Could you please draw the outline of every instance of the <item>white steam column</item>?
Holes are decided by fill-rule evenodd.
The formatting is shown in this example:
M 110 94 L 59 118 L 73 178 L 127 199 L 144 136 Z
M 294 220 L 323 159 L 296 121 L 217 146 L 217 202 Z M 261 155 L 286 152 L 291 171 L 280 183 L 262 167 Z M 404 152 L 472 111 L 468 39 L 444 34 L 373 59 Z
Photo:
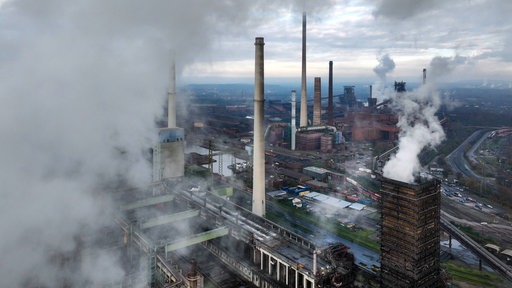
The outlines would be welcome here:
M 175 128 L 176 126 L 176 86 L 175 67 L 175 63 L 173 58 L 170 68 L 169 82 L 168 95 L 168 128 Z
M 295 150 L 296 138 L 296 91 L 294 90 L 292 90 L 291 99 L 291 150 Z
M 264 150 L 265 150 L 263 121 L 264 117 L 264 37 L 255 37 L 255 74 L 254 97 L 254 142 L 253 165 L 253 189 L 252 212 L 257 215 L 263 217 L 265 216 L 265 157 Z
M 308 125 L 307 104 L 307 98 L 306 75 L 306 14 L 307 13 L 303 12 L 302 35 L 302 79 L 301 77 L 302 84 L 301 97 L 300 118 L 300 127 L 305 127 Z

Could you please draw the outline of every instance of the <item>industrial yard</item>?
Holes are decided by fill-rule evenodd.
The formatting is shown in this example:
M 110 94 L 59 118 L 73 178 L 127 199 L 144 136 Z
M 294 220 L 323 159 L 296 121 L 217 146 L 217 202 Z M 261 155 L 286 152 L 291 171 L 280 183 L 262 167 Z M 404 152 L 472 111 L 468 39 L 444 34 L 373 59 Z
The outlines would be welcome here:
M 88 4 L 72 8 L 62 3 L 32 7 L 31 1 L 0 1 L 2 24 L 21 21 L 31 30 L 18 26 L 0 33 L 6 51 L 6 71 L 3 95 L 15 95 L 4 111 L 6 118 L 5 176 L 1 202 L 3 239 L 0 243 L 4 264 L 0 270 L 0 287 L 217 288 L 442 288 L 511 287 L 512 278 L 512 85 L 508 82 L 449 82 L 466 68 L 493 66 L 495 71 L 510 71 L 497 64 L 497 52 L 487 47 L 479 47 L 450 41 L 470 56 L 460 56 L 455 49 L 429 47 L 416 35 L 427 34 L 419 24 L 407 49 L 425 60 L 427 54 L 457 52 L 454 58 L 434 55 L 430 63 L 409 61 L 407 53 L 397 53 L 397 61 L 408 63 L 407 68 L 394 75 L 395 62 L 381 46 L 412 36 L 403 27 L 414 14 L 432 16 L 453 4 L 423 13 L 380 7 L 396 1 L 382 1 L 371 10 L 360 3 L 320 3 L 305 13 L 306 5 L 265 2 L 205 1 L 192 4 L 155 3 L 147 6 Z M 359 25 L 355 43 L 345 42 L 347 35 L 337 35 L 342 41 L 323 38 L 339 28 L 318 28 L 336 18 L 357 19 L 379 20 L 399 19 L 400 28 L 388 26 L 392 37 L 378 41 L 361 55 L 345 54 L 349 45 L 374 41 L 370 34 L 383 33 L 374 26 Z M 205 84 L 221 71 L 243 81 L 237 84 Z M 207 50 L 227 52 L 216 65 L 206 65 Z M 314 45 L 307 43 L 309 12 L 312 20 Z M 44 100 L 17 102 L 35 91 Z M 247 41 L 247 35 L 262 30 L 270 35 Z M 259 13 L 267 23 L 257 27 L 251 18 Z M 288 54 L 285 59 L 275 58 L 278 46 Z M 293 41 L 301 45 L 281 42 L 282 32 Z M 237 35 L 218 40 L 220 31 Z M 336 53 L 323 53 L 324 46 L 335 47 Z M 14 106 L 28 110 L 10 116 Z M 358 69 L 347 67 L 348 60 L 357 62 Z M 366 57 L 379 62 L 372 70 Z M 367 69 L 374 73 L 373 78 L 362 77 Z M 493 61 L 480 64 L 490 53 Z M 27 34 L 18 45 L 17 34 Z M 24 76 L 10 78 L 11 70 Z M 377 57 L 368 53 L 379 48 Z M 479 8 L 481 3 L 463 4 Z M 56 36 L 55 44 L 45 41 Z

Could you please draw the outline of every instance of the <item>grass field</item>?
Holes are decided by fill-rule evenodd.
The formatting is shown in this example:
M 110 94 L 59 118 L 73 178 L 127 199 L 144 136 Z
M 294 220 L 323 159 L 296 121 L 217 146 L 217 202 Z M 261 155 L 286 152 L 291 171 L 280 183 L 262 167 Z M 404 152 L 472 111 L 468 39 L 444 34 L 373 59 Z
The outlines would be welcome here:
M 504 287 L 508 287 L 509 282 L 505 281 L 500 275 L 492 273 L 485 271 L 480 271 L 476 269 L 460 266 L 456 264 L 449 262 L 441 263 L 441 267 L 446 270 L 453 280 L 460 282 L 466 283 L 480 287 L 495 287 L 499 288 Z

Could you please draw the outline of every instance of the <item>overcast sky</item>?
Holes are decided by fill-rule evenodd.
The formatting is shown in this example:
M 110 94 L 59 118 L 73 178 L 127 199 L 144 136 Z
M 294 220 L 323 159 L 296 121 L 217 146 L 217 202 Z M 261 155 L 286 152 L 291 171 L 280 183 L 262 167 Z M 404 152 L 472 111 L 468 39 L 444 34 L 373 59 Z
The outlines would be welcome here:
M 443 75 L 449 80 L 511 80 L 512 1 L 508 0 L 373 0 L 345 1 L 313 0 L 0 0 L 0 182 L 3 186 L 0 190 L 0 256 L 0 287 L 27 287 L 26 279 L 35 279 L 48 287 L 59 287 L 63 271 L 53 260 L 56 254 L 73 251 L 77 246 L 75 235 L 97 233 L 117 205 L 110 203 L 102 188 L 119 178 L 136 187 L 145 187 L 151 179 L 151 168 L 146 151 L 157 141 L 155 119 L 160 119 L 166 98 L 171 50 L 175 56 L 179 83 L 253 83 L 254 63 L 254 37 L 265 37 L 265 63 L 266 83 L 299 82 L 300 76 L 302 10 L 308 11 L 308 79 L 326 76 L 330 59 L 334 61 L 335 82 L 377 81 L 376 71 L 389 80 L 420 80 L 423 67 L 433 67 L 431 80 Z M 104 259 L 94 257 L 67 275 L 79 286 L 99 287 L 103 283 L 115 283 L 122 278 L 119 266 L 112 262 L 116 257 Z
M 395 71 L 389 75 L 391 79 L 420 80 L 422 67 L 426 67 L 435 56 L 456 57 L 458 66 L 446 80 L 489 80 L 496 79 L 512 81 L 512 1 L 505 0 L 353 0 L 349 1 L 329 1 L 333 4 L 328 9 L 309 12 L 307 34 L 308 79 L 318 76 L 327 77 L 329 59 L 334 61 L 335 79 L 363 80 L 376 78 L 372 70 L 377 64 L 377 58 L 388 53 L 397 65 Z M 295 10 L 287 11 L 254 12 L 254 23 L 264 22 L 259 26 L 235 35 L 218 33 L 219 38 L 211 52 L 196 59 L 195 63 L 184 68 L 184 76 L 186 81 L 212 81 L 220 77 L 251 79 L 253 71 L 253 40 L 256 35 L 265 37 L 266 76 L 270 82 L 274 78 L 300 79 L 301 39 L 301 13 Z
M 512 0 L 350 0 L 282 1 L 256 1 L 262 4 L 232 3 L 225 1 L 208 1 L 207 6 L 196 0 L 194 6 L 171 0 L 169 18 L 179 14 L 178 20 L 165 23 L 167 29 L 175 31 L 164 36 L 182 35 L 176 31 L 183 31 L 184 37 L 179 38 L 183 45 L 177 45 L 178 64 L 183 73 L 180 80 L 185 83 L 234 82 L 251 82 L 253 77 L 254 37 L 261 36 L 265 38 L 266 77 L 269 82 L 278 82 L 282 79 L 291 82 L 299 81 L 301 65 L 301 10 L 308 10 L 308 22 L 307 35 L 308 79 L 318 76 L 327 77 L 328 61 L 334 61 L 335 79 L 374 81 L 376 77 L 372 70 L 378 63 L 377 59 L 387 53 L 395 62 L 396 68 L 389 76 L 391 80 L 420 80 L 422 67 L 427 67 L 433 57 L 455 57 L 457 66 L 447 80 L 499 80 L 512 81 L 512 32 Z M 214 9 L 213 16 L 200 12 L 194 13 L 192 9 L 203 10 Z M 162 1 L 154 0 L 156 8 L 162 6 Z M 156 18 L 166 13 L 162 10 Z M 188 42 L 187 36 L 196 40 Z M 218 3 L 219 9 L 211 8 Z M 180 17 L 191 17 L 186 21 Z M 188 55 L 180 58 L 180 53 Z

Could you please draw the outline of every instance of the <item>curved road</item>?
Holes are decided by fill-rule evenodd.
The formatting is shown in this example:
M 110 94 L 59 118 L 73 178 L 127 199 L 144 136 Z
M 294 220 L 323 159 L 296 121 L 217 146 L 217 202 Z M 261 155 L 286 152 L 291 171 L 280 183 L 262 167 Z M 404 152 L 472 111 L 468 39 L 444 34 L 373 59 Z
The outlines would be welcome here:
M 475 173 L 469 166 L 464 156 L 465 152 L 465 148 L 470 142 L 474 140 L 478 137 L 481 137 L 476 144 L 469 149 L 474 152 L 474 151 L 488 135 L 488 133 L 484 133 L 484 130 L 477 130 L 471 135 L 460 145 L 451 153 L 445 158 L 447 163 L 449 164 L 454 171 L 459 172 L 466 177 L 476 179 L 479 181 L 485 181 L 489 179 Z

